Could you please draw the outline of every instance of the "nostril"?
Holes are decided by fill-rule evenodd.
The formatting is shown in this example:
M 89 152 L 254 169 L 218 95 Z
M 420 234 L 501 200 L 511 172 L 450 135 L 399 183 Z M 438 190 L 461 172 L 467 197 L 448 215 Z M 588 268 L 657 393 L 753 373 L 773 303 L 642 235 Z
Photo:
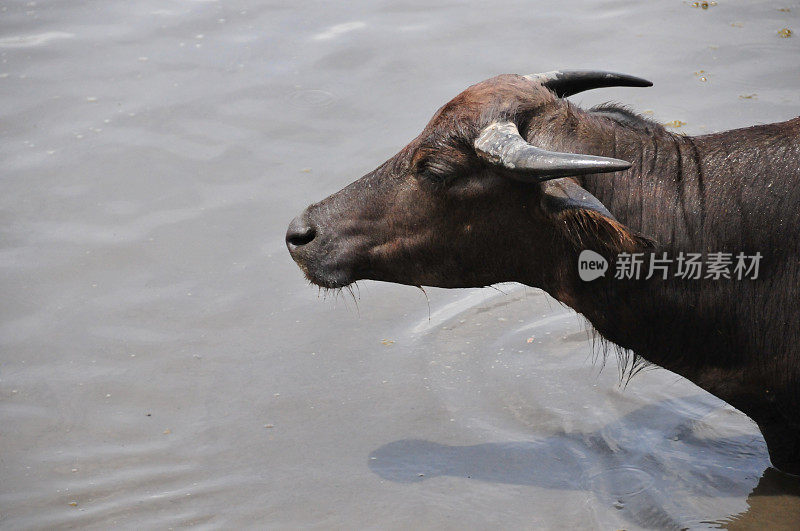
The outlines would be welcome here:
M 301 246 L 306 244 L 313 240 L 316 234 L 314 229 L 310 227 L 306 227 L 302 232 L 295 232 L 287 234 L 287 242 L 292 245 L 297 246 Z
M 288 245 L 296 247 L 305 245 L 312 241 L 316 235 L 316 230 L 311 225 L 296 217 L 291 223 L 287 231 L 286 237 L 286 241 Z

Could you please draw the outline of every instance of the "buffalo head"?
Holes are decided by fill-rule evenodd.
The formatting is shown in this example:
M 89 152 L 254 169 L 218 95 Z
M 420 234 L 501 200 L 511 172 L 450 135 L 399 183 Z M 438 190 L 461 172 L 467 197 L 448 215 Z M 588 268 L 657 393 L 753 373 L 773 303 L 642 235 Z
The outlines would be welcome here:
M 569 246 L 590 239 L 622 246 L 634 242 L 637 236 L 615 221 L 603 205 L 577 183 L 576 176 L 623 171 L 631 166 L 627 161 L 587 153 L 603 154 L 602 141 L 588 137 L 566 101 L 560 98 L 591 88 L 611 86 L 649 86 L 650 82 L 627 75 L 599 72 L 556 72 L 526 76 L 502 75 L 471 86 L 437 111 L 420 135 L 388 161 L 335 194 L 310 206 L 291 222 L 285 239 L 290 253 L 311 282 L 327 288 L 342 287 L 362 278 L 407 284 L 446 287 L 474 287 L 512 280 L 552 290 Z

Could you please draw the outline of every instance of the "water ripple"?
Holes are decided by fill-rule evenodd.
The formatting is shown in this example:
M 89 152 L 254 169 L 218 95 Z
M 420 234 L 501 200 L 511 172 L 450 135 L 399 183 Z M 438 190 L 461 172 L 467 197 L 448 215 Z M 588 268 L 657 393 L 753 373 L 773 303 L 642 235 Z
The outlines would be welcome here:
M 13 36 L 0 39 L 0 48 L 26 48 L 44 45 L 54 40 L 69 39 L 74 38 L 76 34 L 65 32 L 55 31 L 37 34 Z

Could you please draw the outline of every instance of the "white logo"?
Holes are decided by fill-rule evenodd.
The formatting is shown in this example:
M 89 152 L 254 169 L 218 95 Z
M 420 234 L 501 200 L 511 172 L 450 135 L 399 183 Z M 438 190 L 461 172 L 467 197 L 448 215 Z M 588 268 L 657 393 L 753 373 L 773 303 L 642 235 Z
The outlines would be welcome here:
M 583 250 L 580 254 L 578 260 L 578 269 L 579 275 L 582 280 L 587 282 L 592 281 L 604 275 L 608 268 L 608 262 L 603 256 L 591 250 Z

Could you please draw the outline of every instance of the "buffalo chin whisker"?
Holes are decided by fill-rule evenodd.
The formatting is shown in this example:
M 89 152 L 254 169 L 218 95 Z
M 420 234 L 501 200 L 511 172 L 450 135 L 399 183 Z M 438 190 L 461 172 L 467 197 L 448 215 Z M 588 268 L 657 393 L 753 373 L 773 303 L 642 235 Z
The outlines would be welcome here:
M 349 293 L 354 303 L 356 310 L 357 315 L 360 317 L 360 310 L 358 306 L 358 301 L 353 290 L 353 284 L 346 285 L 345 288 Z
M 486 287 L 488 287 L 497 291 L 504 295 L 508 295 L 509 294 L 505 292 L 499 288 L 495 285 L 490 285 Z
M 326 302 L 331 295 L 335 307 L 340 295 L 342 295 L 345 291 L 349 294 L 353 301 L 356 309 L 356 313 L 360 316 L 360 309 L 358 305 L 358 301 L 360 298 L 360 292 L 359 287 L 356 282 L 344 286 L 336 287 L 329 287 L 316 284 L 318 291 L 318 299 L 321 295 L 322 300 Z M 343 296 L 341 299 L 346 308 L 350 309 L 347 303 L 347 298 Z M 314 284 L 311 280 L 309 284 Z M 355 286 L 356 291 L 352 290 Z M 355 295 L 357 291 L 359 295 Z
M 430 323 L 431 317 L 431 311 L 429 298 L 426 291 L 424 289 L 421 285 L 417 285 L 413 287 L 415 287 L 422 291 L 426 299 L 427 306 L 428 310 L 428 320 Z

